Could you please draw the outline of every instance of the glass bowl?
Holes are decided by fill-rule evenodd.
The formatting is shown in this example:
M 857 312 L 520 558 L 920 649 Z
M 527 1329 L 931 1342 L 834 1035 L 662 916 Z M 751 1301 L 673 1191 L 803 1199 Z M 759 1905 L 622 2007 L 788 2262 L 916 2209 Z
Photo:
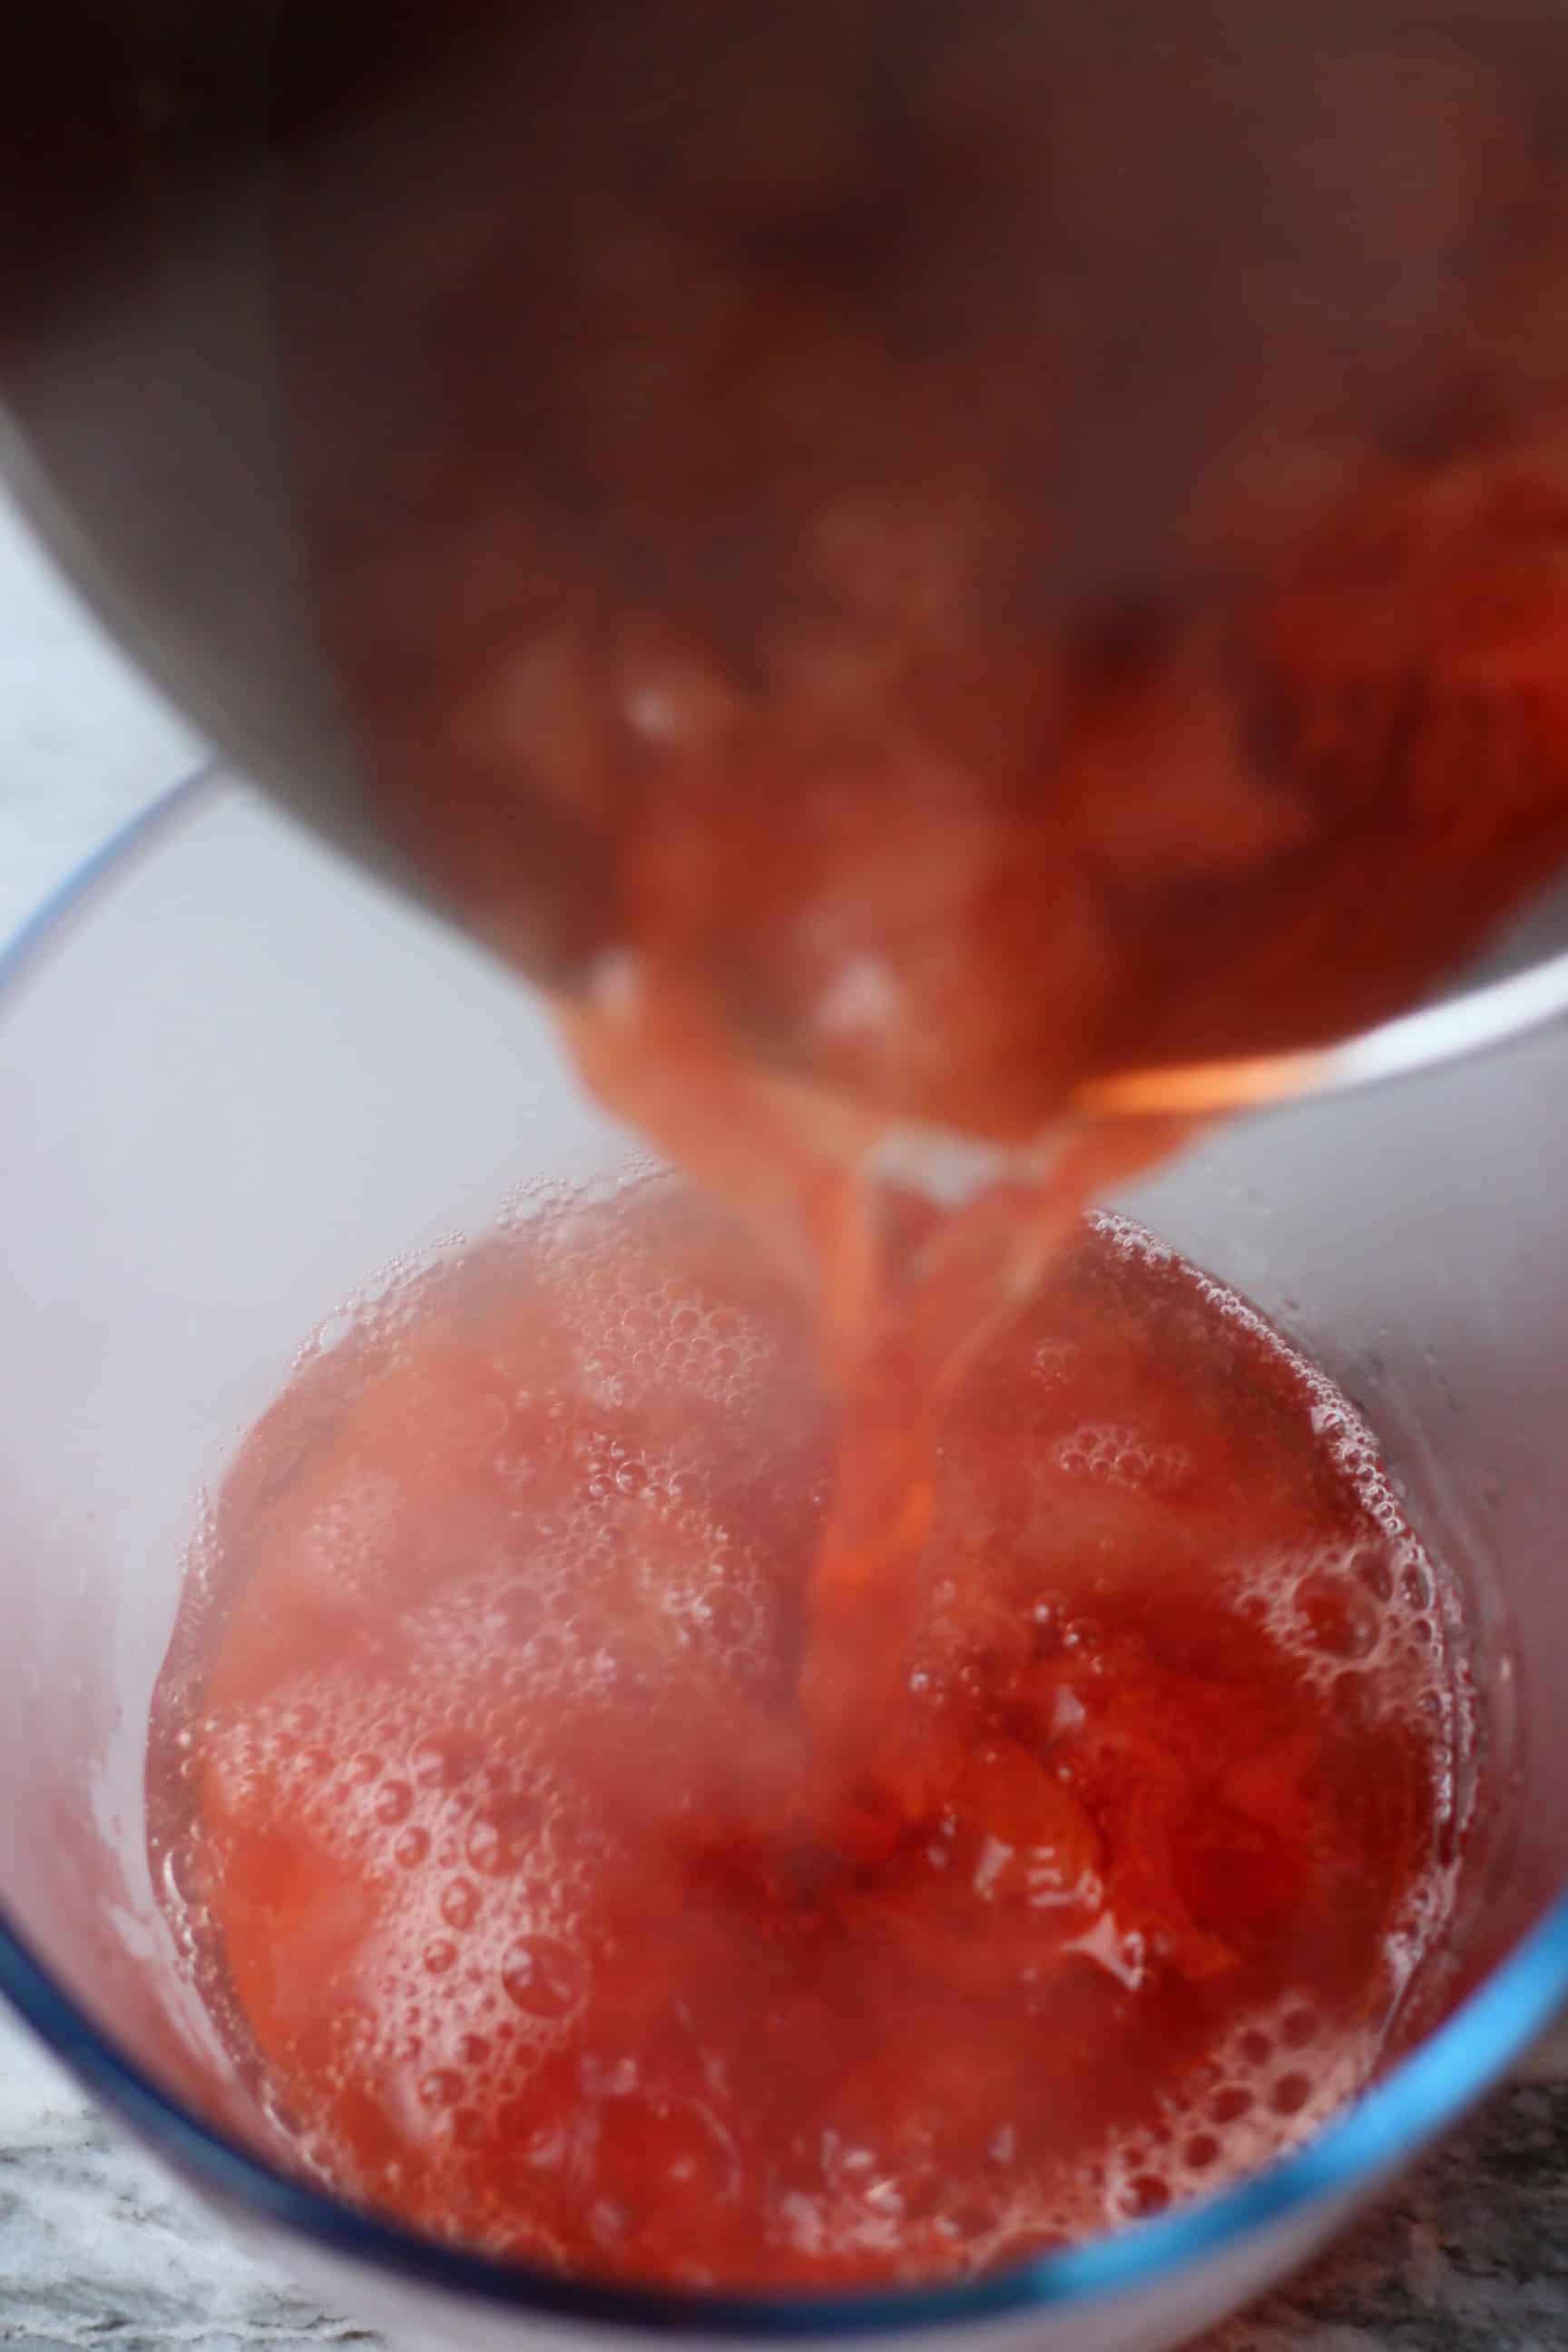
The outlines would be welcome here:
M 1444 2001 L 1421 2042 L 1318 2137 L 1238 2188 L 966 2287 L 813 2299 L 627 2292 L 540 2274 L 417 2238 L 289 2174 L 183 1988 L 145 1862 L 142 1770 L 147 1714 L 202 1496 L 320 1320 L 394 1263 L 481 1230 L 528 1179 L 597 1171 L 631 1148 L 568 1082 L 542 1010 L 468 947 L 339 863 L 217 772 L 184 788 L 93 860 L 0 960 L 0 1202 L 9 1240 L 0 1277 L 0 1520 L 10 1637 L 0 1690 L 0 1985 L 56 2053 L 184 2178 L 323 2296 L 419 2341 L 482 2347 L 630 2331 L 740 2339 L 973 2332 L 992 2342 L 1115 2352 L 1176 2343 L 1301 2260 L 1511 2063 L 1568 1993 L 1568 1829 L 1550 1728 L 1568 1694 L 1568 1453 L 1561 1435 L 1568 1320 L 1568 1025 L 1552 1024 L 1398 1083 L 1319 1097 L 1226 1129 L 1124 1205 L 1251 1298 L 1312 1352 L 1370 1414 L 1420 1526 L 1465 1583 L 1491 1699 L 1487 1811 Z

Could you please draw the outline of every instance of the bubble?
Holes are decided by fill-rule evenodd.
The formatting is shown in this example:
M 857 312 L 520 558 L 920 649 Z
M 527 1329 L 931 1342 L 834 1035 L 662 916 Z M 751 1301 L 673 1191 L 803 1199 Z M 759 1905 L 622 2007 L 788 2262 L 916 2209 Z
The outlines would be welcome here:
M 1274 2112 L 1281 2116 L 1292 2116 L 1300 2113 L 1311 2097 L 1312 2086 L 1310 2080 L 1304 2073 L 1292 2072 L 1280 2075 L 1272 2087 L 1269 2103 Z
M 418 1867 L 428 1855 L 430 1843 L 428 1833 L 419 1825 L 410 1825 L 402 1831 L 394 1843 L 393 1855 L 401 1868 L 412 1870 Z
M 1091 1228 L 1110 1243 L 1119 1255 L 1153 1268 L 1172 1265 L 1176 1257 L 1174 1250 L 1132 1219 L 1113 1212 L 1096 1212 L 1088 1219 Z
M 1119 2210 L 1130 2219 L 1146 2218 L 1163 2212 L 1171 2203 L 1170 2185 L 1159 2174 L 1140 2173 L 1126 2181 L 1117 2194 L 1116 2202 Z
M 460 2076 L 450 2069 L 433 2069 L 420 2077 L 417 2086 L 418 2096 L 426 2105 L 439 2109 L 453 2106 L 461 2095 L 463 2087 Z
M 426 1944 L 422 1955 L 423 1967 L 431 1975 L 441 1975 L 448 1972 L 455 1963 L 458 1956 L 456 1945 L 447 1937 L 431 1937 Z
M 474 1761 L 467 1743 L 453 1735 L 426 1737 L 416 1743 L 409 1754 L 409 1768 L 416 1783 L 422 1788 L 434 1790 L 450 1790 L 461 1784 Z
M 344 1778 L 350 1787 L 368 1786 L 379 1779 L 384 1768 L 382 1758 L 372 1751 L 363 1750 L 352 1755 L 345 1769 Z
M 585 1971 L 576 1953 L 558 1939 L 545 1936 L 519 1937 L 507 1947 L 500 1962 L 500 1983 L 510 2001 L 527 2016 L 547 2021 L 560 2020 L 578 2006 L 586 1990 Z
M 516 1804 L 507 1808 L 480 1813 L 469 1824 L 464 1837 L 464 1855 L 470 1868 L 484 1876 L 500 1877 L 515 1874 L 523 1865 L 537 1841 L 537 1820 L 531 1809 Z
M 457 1877 L 443 1888 L 439 1901 L 439 1908 L 442 1918 L 448 1927 L 460 1932 L 470 1927 L 478 1915 L 479 1903 L 478 1892 L 469 1881 Z
M 1323 1572 L 1307 1575 L 1296 1586 L 1295 1605 L 1318 1648 L 1336 1657 L 1359 1661 L 1368 1659 L 1378 1645 L 1382 1623 L 1374 1601 L 1361 1587 Z
M 1185 2142 L 1182 2151 L 1183 2160 L 1189 2169 L 1194 2171 L 1207 2170 L 1216 2163 L 1222 2152 L 1220 2140 L 1211 2133 L 1201 2133 L 1194 2136 Z
M 376 1820 L 385 1826 L 395 1826 L 407 1818 L 413 1804 L 413 1792 L 406 1782 L 395 1780 L 384 1781 L 377 1792 L 374 1809 Z

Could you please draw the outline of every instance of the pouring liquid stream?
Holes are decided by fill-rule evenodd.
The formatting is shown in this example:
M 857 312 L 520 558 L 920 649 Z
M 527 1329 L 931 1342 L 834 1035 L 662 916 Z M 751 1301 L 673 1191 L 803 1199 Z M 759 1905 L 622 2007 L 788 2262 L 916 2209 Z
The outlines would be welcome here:
M 822 1099 L 817 1088 L 740 1067 L 721 1027 L 675 991 L 648 1003 L 632 1001 L 622 972 L 611 1003 L 562 1007 L 564 1030 L 586 1081 L 747 1225 L 763 1250 L 794 1258 L 815 1299 L 826 1369 L 840 1401 L 834 1494 L 810 1581 L 799 1700 L 818 1810 L 826 1822 L 869 1808 L 900 1822 L 918 1818 L 931 1797 L 906 1689 L 916 1633 L 926 1612 L 941 1424 L 964 1374 L 1028 1300 L 1055 1254 L 1076 1232 L 1091 1196 L 1166 1154 L 1191 1128 L 1176 1118 L 1067 1127 L 1033 1170 L 984 1173 L 967 1199 L 945 1205 L 880 1168 L 889 1123 L 866 1110 Z

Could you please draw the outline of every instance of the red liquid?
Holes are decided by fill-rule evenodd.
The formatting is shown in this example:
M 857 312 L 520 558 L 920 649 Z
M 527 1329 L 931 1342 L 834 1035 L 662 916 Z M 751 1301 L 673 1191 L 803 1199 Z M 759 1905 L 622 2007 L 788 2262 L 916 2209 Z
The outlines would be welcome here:
M 831 2283 L 961 2275 L 1215 2185 L 1295 2138 L 1355 2091 L 1379 2058 L 1447 1901 L 1467 1716 L 1450 1612 L 1350 1409 L 1229 1297 L 1124 1228 L 1086 1228 L 1016 1322 L 994 1336 L 942 1407 L 928 1532 L 900 1628 L 853 1662 L 896 1700 L 883 1727 L 917 1771 L 828 1784 L 800 1706 L 807 1606 L 837 1431 L 801 1305 L 689 1196 L 661 1182 L 541 1214 L 416 1288 L 300 1372 L 241 1453 L 164 1679 L 152 1750 L 154 1836 L 215 2013 L 305 2157 L 344 2192 L 437 2234 L 579 2273 L 694 2284 Z

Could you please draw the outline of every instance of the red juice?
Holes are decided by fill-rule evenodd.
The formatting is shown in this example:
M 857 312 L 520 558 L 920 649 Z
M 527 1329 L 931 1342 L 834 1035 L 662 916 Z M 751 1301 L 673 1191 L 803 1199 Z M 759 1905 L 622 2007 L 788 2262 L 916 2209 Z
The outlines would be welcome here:
M 593 1201 L 547 1200 L 477 1250 L 406 1285 L 303 1364 L 243 1447 L 220 1496 L 159 1693 L 149 1766 L 154 1855 L 208 2007 L 303 2164 L 347 2196 L 442 2238 L 574 2273 L 694 2286 L 841 2285 L 967 2275 L 1211 2189 L 1292 2144 L 1356 2092 L 1397 2039 L 1450 1905 L 1471 1705 L 1455 1601 L 1404 1515 L 1353 1408 L 1242 1303 L 1129 1224 L 1089 1220 L 940 1399 L 924 1516 L 880 1650 L 864 1614 L 836 1628 L 868 1695 L 867 1759 L 897 1755 L 910 1769 L 826 1768 L 808 1703 L 827 1601 L 817 1575 L 841 1416 L 800 1294 L 686 1190 L 647 1179 Z

